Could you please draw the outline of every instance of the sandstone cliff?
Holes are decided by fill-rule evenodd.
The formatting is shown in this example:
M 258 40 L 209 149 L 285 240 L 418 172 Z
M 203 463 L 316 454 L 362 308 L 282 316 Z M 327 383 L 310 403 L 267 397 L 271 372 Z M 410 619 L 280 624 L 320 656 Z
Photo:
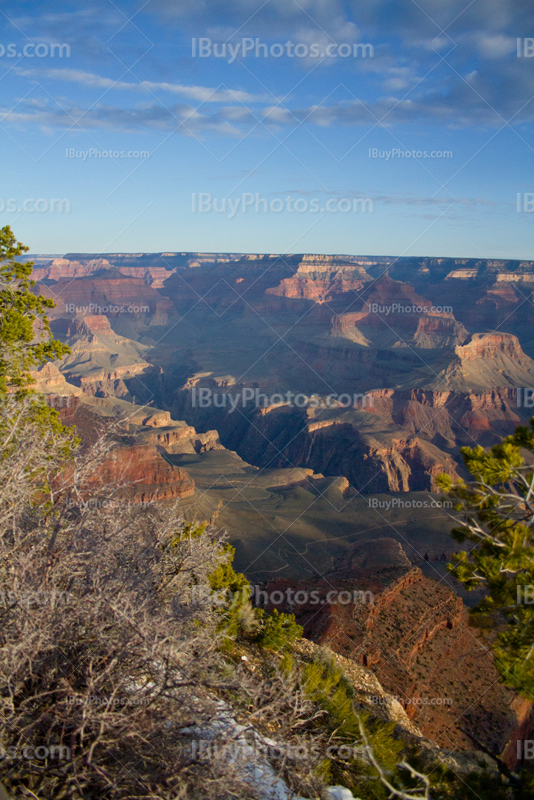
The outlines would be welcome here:
M 352 408 L 310 409 L 281 405 L 266 409 L 248 409 L 229 416 L 227 409 L 205 409 L 182 406 L 180 414 L 201 430 L 207 425 L 216 427 L 225 446 L 238 452 L 243 459 L 258 466 L 283 467 L 304 467 L 327 476 L 344 476 L 353 488 L 362 493 L 435 490 L 435 477 L 443 471 L 456 476 L 456 465 L 450 455 L 442 451 L 434 444 L 394 424 L 391 419 L 383 419 L 369 407 L 365 410 Z
M 51 313 L 51 317 L 74 313 L 81 316 L 99 315 L 103 314 L 119 321 L 124 317 L 128 317 L 146 325 L 166 325 L 174 316 L 174 307 L 171 301 L 151 286 L 147 285 L 142 277 L 127 277 L 114 268 L 85 277 L 59 277 L 55 283 L 38 283 L 35 290 L 46 297 L 54 300 L 56 307 Z
M 55 364 L 69 382 L 81 388 L 84 393 L 102 396 L 107 394 L 130 400 L 135 396 L 143 399 L 148 393 L 145 378 L 153 373 L 159 373 L 160 369 L 145 361 L 143 356 L 150 348 L 115 333 L 111 328 L 108 317 L 104 315 L 90 315 L 83 317 L 60 317 L 51 322 L 52 333 L 68 345 L 72 351 Z
M 294 612 L 307 637 L 367 669 L 376 677 L 384 690 L 397 699 L 408 717 L 424 735 L 444 749 L 473 750 L 478 740 L 489 751 L 502 756 L 509 765 L 515 765 L 515 738 L 534 728 L 533 707 L 499 682 L 490 648 L 492 638 L 469 624 L 468 613 L 461 600 L 448 586 L 426 577 L 409 563 L 397 542 L 386 539 L 357 546 L 337 563 L 334 571 L 310 581 L 293 582 L 281 579 L 261 587 L 272 599 L 285 598 L 276 607 Z M 380 704 L 381 698 L 370 687 L 367 697 Z M 294 602 L 287 603 L 288 595 Z
M 516 336 L 510 334 L 493 332 L 489 334 L 480 333 L 474 334 L 469 342 L 463 346 L 457 346 L 454 351 L 454 356 L 446 368 L 437 374 L 435 378 L 426 384 L 430 388 L 448 388 L 454 391 L 471 393 L 482 392 L 491 389 L 526 387 L 534 387 L 534 361 L 524 353 Z

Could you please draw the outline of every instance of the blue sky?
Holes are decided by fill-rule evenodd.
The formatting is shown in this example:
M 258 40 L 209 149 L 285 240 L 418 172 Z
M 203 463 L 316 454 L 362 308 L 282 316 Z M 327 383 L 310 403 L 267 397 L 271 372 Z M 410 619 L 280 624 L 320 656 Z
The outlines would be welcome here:
M 34 253 L 141 251 L 211 251 L 348 253 L 533 259 L 533 215 L 528 195 L 534 191 L 534 6 L 521 0 L 361 0 L 343 3 L 331 0 L 154 0 L 143 2 L 38 2 L 8 2 L 0 10 L 0 225 L 9 224 Z M 132 155 L 100 157 L 93 151 Z

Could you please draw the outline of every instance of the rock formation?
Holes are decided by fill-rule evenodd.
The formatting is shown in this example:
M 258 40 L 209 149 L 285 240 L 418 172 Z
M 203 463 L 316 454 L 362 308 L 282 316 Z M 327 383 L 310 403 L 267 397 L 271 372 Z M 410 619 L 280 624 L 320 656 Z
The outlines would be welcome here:
M 398 700 L 408 717 L 426 737 L 447 749 L 472 750 L 480 744 L 495 755 L 501 755 L 511 767 L 516 763 L 515 739 L 533 726 L 532 704 L 523 700 L 499 682 L 490 648 L 492 636 L 471 626 L 461 599 L 448 586 L 424 576 L 420 569 L 412 567 L 399 544 L 390 538 L 359 545 L 336 563 L 335 570 L 320 578 L 297 582 L 280 579 L 255 588 L 256 599 L 262 607 L 293 612 L 309 638 L 319 644 L 328 646 L 346 659 L 362 666 L 372 673 L 385 691 Z M 367 698 L 382 703 L 371 687 Z M 271 598 L 271 603 L 262 603 L 265 597 Z
M 187 519 L 216 519 L 236 548 L 236 567 L 265 588 L 318 593 L 323 602 L 288 603 L 314 643 L 331 647 L 361 679 L 360 696 L 385 698 L 407 731 L 420 732 L 449 751 L 469 751 L 480 745 L 514 765 L 516 739 L 532 735 L 532 707 L 500 684 L 493 666 L 490 635 L 472 627 L 457 586 L 445 573 L 445 562 L 457 548 L 449 534 L 451 523 L 435 502 L 437 474 L 464 475 L 459 447 L 494 444 L 532 414 L 524 391 L 534 387 L 533 285 L 534 263 L 503 260 L 182 252 L 151 254 L 73 254 L 40 262 L 33 276 L 40 281 L 37 290 L 59 302 L 53 314 L 53 333 L 71 346 L 70 355 L 33 373 L 35 385 L 88 442 L 105 419 L 123 419 L 111 454 L 92 479 L 116 485 L 122 498 L 137 503 L 178 501 Z M 348 604 L 326 599 L 332 586 L 359 599 Z M 261 405 L 235 400 L 247 389 L 267 397 Z M 219 399 L 202 405 L 192 400 L 200 389 Z M 300 404 L 283 399 L 288 390 L 305 398 Z

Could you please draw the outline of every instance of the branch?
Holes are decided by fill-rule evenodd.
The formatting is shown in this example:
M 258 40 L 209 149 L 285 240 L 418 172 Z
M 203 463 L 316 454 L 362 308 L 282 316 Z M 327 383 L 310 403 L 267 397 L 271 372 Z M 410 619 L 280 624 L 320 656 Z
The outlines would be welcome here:
M 391 793 L 390 798 L 398 797 L 402 800 L 431 800 L 429 792 L 430 790 L 430 781 L 428 776 L 420 774 L 404 760 L 399 763 L 399 767 L 409 770 L 412 776 L 416 777 L 424 783 L 424 786 L 419 789 L 411 790 L 418 794 L 410 794 L 393 786 L 388 779 L 384 770 L 377 760 L 369 740 L 363 724 L 359 715 L 355 711 L 357 718 L 361 736 L 365 744 L 367 754 L 370 761 L 377 771 L 381 781 Z

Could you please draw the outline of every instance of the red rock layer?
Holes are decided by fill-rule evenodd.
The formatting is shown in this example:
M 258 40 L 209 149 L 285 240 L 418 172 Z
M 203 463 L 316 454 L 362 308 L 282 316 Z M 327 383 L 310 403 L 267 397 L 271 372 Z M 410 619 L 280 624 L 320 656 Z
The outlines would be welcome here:
M 184 469 L 170 464 L 165 460 L 153 444 L 135 444 L 117 445 L 111 452 L 109 456 L 97 469 L 89 485 L 109 485 L 119 487 L 119 492 L 125 496 L 132 497 L 135 502 L 145 503 L 160 500 L 169 500 L 188 497 L 194 495 L 194 482 Z
M 38 289 L 41 294 L 54 300 L 57 305 L 51 315 L 56 316 L 68 313 L 75 313 L 80 316 L 106 315 L 112 317 L 127 313 L 135 317 L 150 316 L 161 324 L 174 314 L 174 306 L 168 298 L 164 297 L 155 289 L 146 285 L 142 278 L 120 278 L 90 277 L 74 279 L 62 278 L 49 287 L 38 283 Z
M 275 600 L 266 607 L 295 613 L 298 622 L 304 626 L 305 636 L 370 669 L 386 690 L 400 701 L 408 715 L 428 738 L 447 749 L 472 750 L 478 742 L 495 754 L 501 754 L 512 767 L 515 762 L 515 741 L 533 731 L 532 704 L 518 696 L 499 681 L 491 650 L 491 636 L 470 626 L 467 611 L 461 600 L 448 586 L 425 577 L 419 569 L 405 566 L 396 555 L 399 545 L 391 540 L 378 540 L 366 545 L 370 559 L 357 558 L 355 567 L 348 558 L 335 572 L 314 580 L 297 582 L 284 579 L 272 581 L 256 590 L 255 594 L 263 606 L 261 589 Z M 345 593 L 327 602 L 327 593 L 336 591 Z M 292 589 L 292 603 L 287 602 L 287 589 Z
M 117 497 L 125 498 L 137 503 L 148 503 L 158 500 L 170 500 L 188 497 L 194 494 L 194 482 L 185 469 L 170 464 L 164 457 L 156 442 L 138 442 L 131 435 L 117 439 L 107 458 L 97 466 L 92 476 L 87 482 L 87 493 L 98 500 L 98 487 L 117 487 Z M 65 424 L 74 425 L 84 447 L 90 446 L 102 433 L 105 427 L 103 419 L 93 412 L 77 398 L 73 398 L 67 406 L 60 402 L 57 404 Z

